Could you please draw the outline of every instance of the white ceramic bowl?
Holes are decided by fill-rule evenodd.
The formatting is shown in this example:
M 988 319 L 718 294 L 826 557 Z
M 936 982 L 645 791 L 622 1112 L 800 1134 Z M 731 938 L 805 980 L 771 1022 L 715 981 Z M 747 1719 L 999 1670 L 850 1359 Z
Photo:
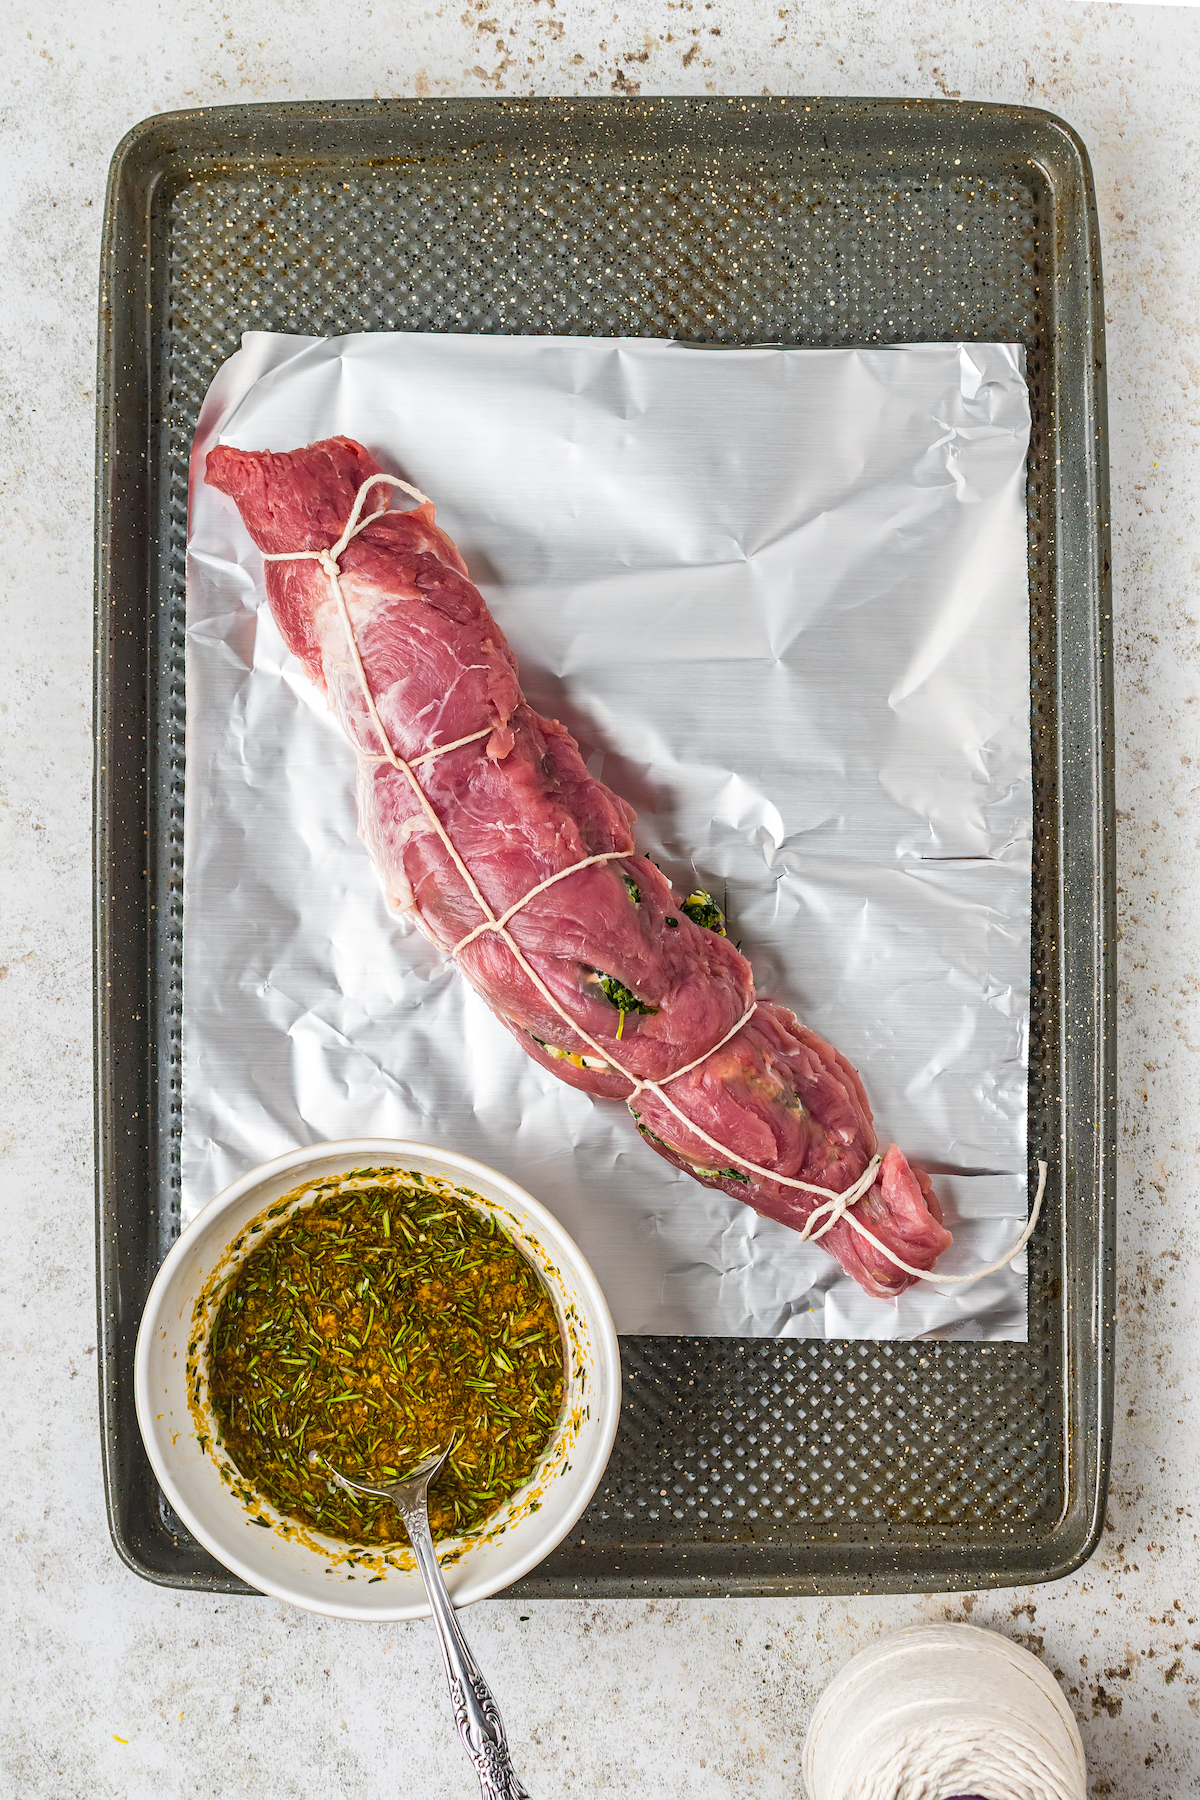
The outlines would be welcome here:
M 215 1198 L 179 1237 L 153 1283 L 139 1332 L 136 1360 L 136 1400 L 139 1423 L 155 1474 L 168 1500 L 199 1541 L 226 1567 L 263 1592 L 321 1614 L 380 1622 L 426 1615 L 429 1611 L 418 1572 L 380 1562 L 346 1563 L 346 1545 L 312 1534 L 302 1542 L 267 1502 L 252 1509 L 272 1526 L 263 1530 L 223 1477 L 215 1454 L 201 1447 L 187 1391 L 188 1351 L 196 1302 L 239 1254 L 231 1248 L 250 1221 L 297 1186 L 367 1166 L 391 1165 L 445 1178 L 477 1194 L 542 1275 L 558 1310 L 568 1365 L 565 1405 L 558 1430 L 531 1481 L 487 1526 L 485 1534 L 442 1563 L 448 1588 L 459 1606 L 492 1595 L 532 1569 L 562 1539 L 582 1514 L 605 1469 L 615 1434 L 620 1404 L 620 1362 L 615 1330 L 600 1285 L 573 1241 L 545 1208 L 506 1177 L 456 1153 L 399 1139 L 353 1139 L 295 1150 L 252 1171 Z

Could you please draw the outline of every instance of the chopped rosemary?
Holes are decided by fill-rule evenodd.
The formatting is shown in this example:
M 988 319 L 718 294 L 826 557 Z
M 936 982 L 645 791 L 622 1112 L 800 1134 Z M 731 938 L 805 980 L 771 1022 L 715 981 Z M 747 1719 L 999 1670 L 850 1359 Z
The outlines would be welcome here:
M 553 1304 L 539 1276 L 491 1216 L 406 1174 L 400 1181 L 327 1191 L 271 1228 L 239 1266 L 219 1304 L 208 1346 L 209 1389 L 223 1447 L 247 1481 L 281 1511 L 334 1538 L 375 1544 L 404 1539 L 400 1518 L 388 1503 L 350 1495 L 330 1481 L 328 1465 L 367 1481 L 394 1480 L 458 1430 L 453 1459 L 430 1487 L 430 1520 L 436 1538 L 473 1532 L 528 1479 L 553 1436 L 564 1393 L 562 1341 Z M 532 1427 L 520 1437 L 509 1428 L 512 1419 Z M 552 1357 L 548 1380 L 542 1351 L 549 1344 Z

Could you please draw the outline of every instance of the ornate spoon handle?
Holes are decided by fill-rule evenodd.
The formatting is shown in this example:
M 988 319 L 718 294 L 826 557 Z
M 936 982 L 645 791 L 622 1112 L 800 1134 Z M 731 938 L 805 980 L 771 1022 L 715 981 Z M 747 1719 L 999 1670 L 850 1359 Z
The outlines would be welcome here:
M 398 1501 L 428 1595 L 439 1637 L 456 1724 L 480 1783 L 481 1800 L 530 1800 L 529 1793 L 513 1769 L 503 1723 L 493 1696 L 462 1633 L 438 1565 L 425 1506 L 406 1505 Z

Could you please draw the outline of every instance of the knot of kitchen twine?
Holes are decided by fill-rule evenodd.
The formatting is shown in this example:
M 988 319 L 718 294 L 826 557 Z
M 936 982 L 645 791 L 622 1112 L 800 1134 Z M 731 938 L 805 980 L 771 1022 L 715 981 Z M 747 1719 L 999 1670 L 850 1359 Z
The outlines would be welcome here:
M 373 696 L 342 588 L 340 560 L 352 540 L 388 510 L 384 507 L 362 517 L 368 491 L 383 484 L 403 491 L 420 504 L 432 504 L 420 490 L 397 477 L 381 473 L 361 483 L 344 529 L 330 548 L 263 554 L 264 562 L 315 561 L 325 575 L 342 624 L 366 707 L 381 749 L 373 753 L 354 746 L 364 761 L 388 761 L 406 780 L 431 828 L 437 834 L 483 917 L 450 951 L 455 958 L 482 934 L 493 933 L 501 939 L 542 998 L 599 1060 L 629 1083 L 628 1106 L 643 1092 L 651 1093 L 694 1135 L 728 1161 L 778 1184 L 820 1198 L 799 1232 L 802 1241 L 818 1241 L 843 1220 L 899 1269 L 913 1277 L 942 1285 L 971 1283 L 1001 1269 L 1023 1250 L 1037 1223 L 1047 1179 L 1047 1164 L 1039 1161 L 1039 1182 L 1027 1224 L 1011 1249 L 989 1267 L 963 1276 L 940 1275 L 906 1264 L 856 1217 L 851 1209 L 871 1191 L 883 1159 L 874 1155 L 855 1182 L 841 1192 L 772 1171 L 727 1148 L 691 1120 L 665 1091 L 666 1085 L 703 1064 L 743 1029 L 757 1009 L 755 1001 L 729 1031 L 700 1056 L 657 1081 L 636 1077 L 574 1020 L 543 981 L 507 928 L 511 920 L 536 896 L 585 868 L 635 855 L 632 847 L 587 857 L 540 882 L 498 916 L 484 896 L 419 781 L 415 769 L 453 751 L 491 736 L 490 726 L 406 760 L 394 748 Z

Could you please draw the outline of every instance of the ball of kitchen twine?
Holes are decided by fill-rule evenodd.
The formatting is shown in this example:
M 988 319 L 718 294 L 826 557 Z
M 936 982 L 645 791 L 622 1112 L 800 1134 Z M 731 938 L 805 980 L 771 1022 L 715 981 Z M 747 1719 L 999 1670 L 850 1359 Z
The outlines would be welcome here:
M 911 1628 L 881 1640 L 853 1657 L 824 1691 L 811 1723 L 804 1748 L 803 1773 L 810 1800 L 1086 1800 L 1086 1767 L 1078 1727 L 1055 1680 L 1034 1655 L 996 1633 L 965 1625 L 946 1624 Z

